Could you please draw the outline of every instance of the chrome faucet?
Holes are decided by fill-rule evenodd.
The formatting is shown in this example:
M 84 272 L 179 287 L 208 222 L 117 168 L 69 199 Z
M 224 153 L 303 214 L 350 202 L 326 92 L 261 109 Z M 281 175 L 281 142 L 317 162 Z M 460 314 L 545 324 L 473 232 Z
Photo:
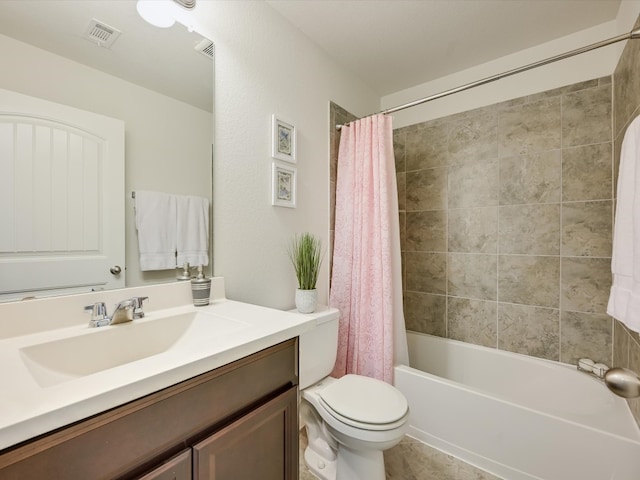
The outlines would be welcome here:
M 144 312 L 142 308 L 143 301 L 148 299 L 148 297 L 136 297 L 119 302 L 116 306 L 113 313 L 109 318 L 105 304 L 101 301 L 85 307 L 84 309 L 91 312 L 91 319 L 89 323 L 89 327 L 94 328 L 109 325 L 115 325 L 121 323 L 129 322 L 136 318 L 140 318 L 144 317 Z
M 143 302 L 149 298 L 145 296 L 146 297 L 134 297 L 130 299 L 134 302 L 133 319 L 139 319 L 144 317 L 145 316 L 145 312 L 143 310 Z

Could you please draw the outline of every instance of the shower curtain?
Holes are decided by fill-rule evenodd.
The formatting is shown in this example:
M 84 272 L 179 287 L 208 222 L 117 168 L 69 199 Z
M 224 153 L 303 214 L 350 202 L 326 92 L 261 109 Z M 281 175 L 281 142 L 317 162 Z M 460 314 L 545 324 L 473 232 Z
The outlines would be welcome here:
M 335 232 L 330 300 L 330 306 L 340 309 L 338 356 L 332 375 L 337 378 L 351 372 L 393 383 L 393 364 L 409 364 L 402 301 L 402 291 L 398 201 L 393 146 L 392 117 L 377 114 L 354 122 L 342 128 L 338 160 L 336 195 Z

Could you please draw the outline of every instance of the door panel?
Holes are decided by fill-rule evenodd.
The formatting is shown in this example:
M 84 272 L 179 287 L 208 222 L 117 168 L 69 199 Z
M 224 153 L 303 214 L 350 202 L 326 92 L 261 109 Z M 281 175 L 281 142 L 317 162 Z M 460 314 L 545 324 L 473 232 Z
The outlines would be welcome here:
M 124 287 L 124 274 L 114 275 L 110 273 L 111 266 L 124 264 L 124 123 L 118 120 L 28 96 L 0 89 L 0 298 L 19 297 L 43 291 L 62 289 L 86 290 Z

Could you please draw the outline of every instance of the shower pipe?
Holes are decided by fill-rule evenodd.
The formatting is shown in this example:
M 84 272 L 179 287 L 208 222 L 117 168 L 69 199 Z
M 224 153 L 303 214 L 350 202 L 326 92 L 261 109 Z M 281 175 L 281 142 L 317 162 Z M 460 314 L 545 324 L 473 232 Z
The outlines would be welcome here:
M 368 116 L 380 114 L 389 114 L 419 105 L 463 91 L 480 86 L 520 73 L 552 63 L 616 43 L 621 41 L 640 38 L 640 28 L 630 32 L 558 55 L 542 60 L 476 81 L 465 84 L 439 93 L 384 110 Z M 335 126 L 339 130 L 344 126 L 339 124 Z

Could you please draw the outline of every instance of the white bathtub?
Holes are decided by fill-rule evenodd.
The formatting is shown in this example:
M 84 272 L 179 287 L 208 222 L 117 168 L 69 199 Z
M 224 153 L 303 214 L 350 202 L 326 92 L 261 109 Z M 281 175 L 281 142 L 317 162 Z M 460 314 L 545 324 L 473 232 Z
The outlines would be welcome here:
M 640 432 L 625 401 L 611 393 L 600 381 L 570 366 L 432 336 L 407 332 L 411 367 L 400 366 L 395 369 L 395 384 L 408 400 L 411 411 L 409 435 L 507 480 L 640 480 Z

